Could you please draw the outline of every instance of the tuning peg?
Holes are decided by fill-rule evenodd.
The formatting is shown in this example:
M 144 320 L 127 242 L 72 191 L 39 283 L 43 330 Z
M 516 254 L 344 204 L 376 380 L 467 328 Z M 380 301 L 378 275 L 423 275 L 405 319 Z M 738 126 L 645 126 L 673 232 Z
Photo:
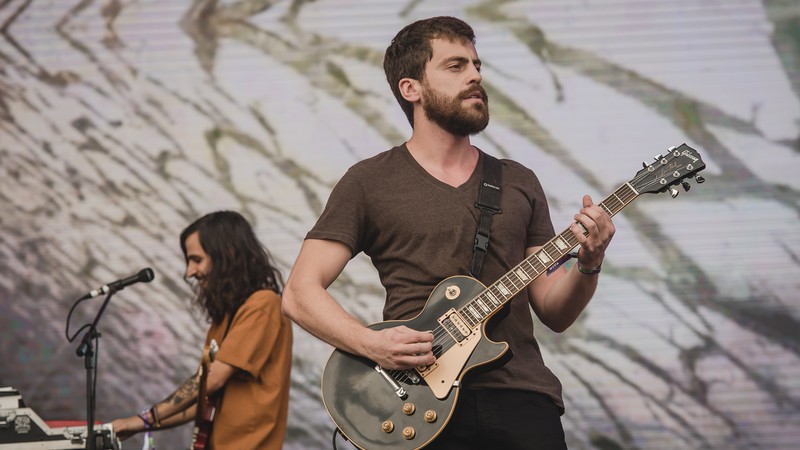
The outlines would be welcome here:
M 642 164 L 643 168 L 647 168 L 648 166 L 646 162 L 642 162 Z
M 687 181 L 683 181 L 681 184 L 684 190 L 687 192 L 690 190 L 691 186 Z
M 670 194 L 672 198 L 676 198 L 679 194 L 679 191 L 673 187 L 670 187 Z
M 654 156 L 654 160 L 658 161 L 659 160 L 663 157 L 662 156 L 661 154 L 658 154 Z
M 672 152 L 674 150 L 678 147 L 675 146 L 670 146 L 668 149 L 668 151 Z
M 698 175 L 698 176 L 695 177 L 695 181 L 699 184 L 701 184 L 705 182 L 705 181 L 704 177 Z

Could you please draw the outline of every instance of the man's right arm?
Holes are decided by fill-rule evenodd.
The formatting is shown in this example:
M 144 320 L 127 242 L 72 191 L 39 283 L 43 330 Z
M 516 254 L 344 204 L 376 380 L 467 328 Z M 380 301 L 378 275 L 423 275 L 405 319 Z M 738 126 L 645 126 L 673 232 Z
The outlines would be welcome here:
M 435 360 L 432 351 L 432 333 L 416 331 L 403 326 L 394 327 L 378 331 L 368 328 L 341 307 L 339 303 L 326 290 L 340 274 L 351 257 L 351 249 L 343 243 L 330 240 L 306 239 L 303 244 L 286 284 L 283 295 L 282 306 L 284 314 L 313 335 L 341 350 L 368 358 L 385 368 L 391 369 L 406 368 L 432 364 Z

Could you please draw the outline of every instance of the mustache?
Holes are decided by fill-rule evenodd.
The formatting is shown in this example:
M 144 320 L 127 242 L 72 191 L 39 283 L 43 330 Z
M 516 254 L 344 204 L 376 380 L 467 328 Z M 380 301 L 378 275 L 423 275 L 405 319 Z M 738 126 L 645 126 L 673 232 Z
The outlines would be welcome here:
M 485 90 L 482 86 L 479 85 L 475 87 L 468 89 L 464 91 L 460 94 L 460 99 L 465 99 L 474 95 L 478 94 L 483 101 L 486 102 L 488 101 L 488 97 Z

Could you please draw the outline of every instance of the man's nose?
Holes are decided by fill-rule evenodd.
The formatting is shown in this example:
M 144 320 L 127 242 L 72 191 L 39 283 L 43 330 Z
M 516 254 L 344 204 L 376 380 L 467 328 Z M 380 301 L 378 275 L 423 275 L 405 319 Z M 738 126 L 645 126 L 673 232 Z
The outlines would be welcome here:
M 470 84 L 479 84 L 482 80 L 482 76 L 480 71 L 477 66 L 473 63 L 474 64 L 470 64 L 470 74 L 469 72 L 470 78 Z

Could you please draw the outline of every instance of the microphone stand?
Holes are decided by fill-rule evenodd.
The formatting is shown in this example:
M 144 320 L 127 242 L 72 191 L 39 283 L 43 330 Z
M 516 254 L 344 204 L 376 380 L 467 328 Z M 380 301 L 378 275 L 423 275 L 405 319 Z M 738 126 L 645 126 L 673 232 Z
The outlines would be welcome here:
M 87 441 L 86 450 L 97 450 L 97 443 L 94 434 L 95 408 L 96 403 L 95 392 L 95 380 L 97 356 L 92 342 L 97 342 L 99 348 L 99 339 L 101 335 L 97 330 L 97 325 L 111 297 L 118 290 L 112 287 L 109 291 L 93 322 L 84 335 L 80 345 L 76 351 L 76 356 L 84 358 L 84 363 L 86 371 L 87 431 Z

